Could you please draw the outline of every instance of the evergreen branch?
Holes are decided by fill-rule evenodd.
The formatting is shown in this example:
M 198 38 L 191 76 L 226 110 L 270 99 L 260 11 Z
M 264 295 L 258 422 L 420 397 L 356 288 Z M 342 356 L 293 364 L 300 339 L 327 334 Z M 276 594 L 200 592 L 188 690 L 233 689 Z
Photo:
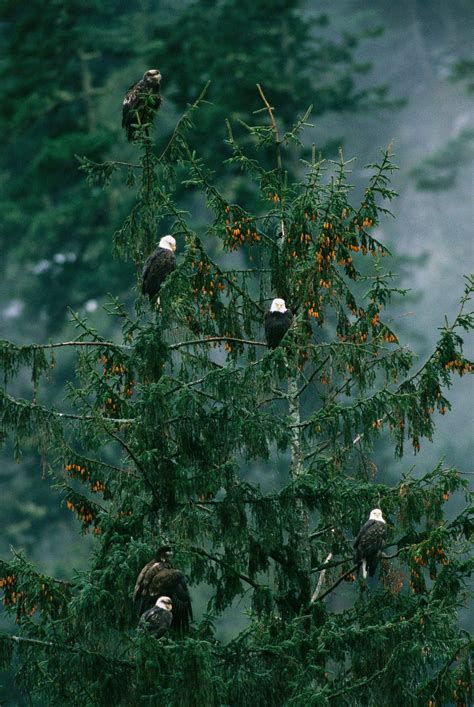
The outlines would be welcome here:
M 252 274 L 271 273 L 273 269 L 269 268 L 244 268 L 242 269 L 222 270 L 221 272 L 226 275 L 243 274 Z
M 3 398 L 12 404 L 20 408 L 29 410 L 38 411 L 45 417 L 54 417 L 60 419 L 68 419 L 82 421 L 91 421 L 110 422 L 116 424 L 131 424 L 137 421 L 135 418 L 112 418 L 96 415 L 81 415 L 70 413 L 64 413 L 53 410 L 50 410 L 42 406 L 37 403 L 33 403 L 25 400 L 17 400 L 2 390 L 0 390 L 0 400 Z
M 200 339 L 181 342 L 169 345 L 169 348 L 174 350 L 180 348 L 184 346 L 189 346 L 205 344 L 215 342 L 232 342 L 239 343 L 247 345 L 260 346 L 267 347 L 267 343 L 263 342 L 243 339 L 225 336 L 209 336 L 204 339 Z
M 260 237 L 262 239 L 268 242 L 273 248 L 277 248 L 279 247 L 277 242 L 275 242 L 273 238 L 263 231 L 256 227 L 256 231 Z M 260 272 L 268 272 L 268 270 L 263 270 Z M 268 301 L 271 301 L 272 298 L 268 298 Z
M 202 102 L 211 82 L 209 79 L 205 85 L 200 94 L 193 104 L 189 104 L 187 109 L 179 119 L 176 124 L 169 141 L 161 154 L 158 159 L 159 163 L 163 160 L 166 154 L 171 147 L 176 137 L 179 133 L 181 126 L 188 118 L 188 116 L 198 108 L 201 102 Z
M 309 378 L 305 382 L 300 388 L 297 393 L 298 398 L 311 383 L 315 377 L 322 369 L 326 364 L 330 358 L 328 355 L 319 366 L 310 374 Z
M 402 383 L 396 391 L 392 391 L 385 387 L 377 391 L 363 400 L 358 400 L 351 405 L 346 406 L 342 408 L 344 412 L 355 410 L 366 405 L 370 402 L 384 395 L 391 397 L 395 397 L 400 394 L 400 389 L 403 385 Z M 319 417 L 320 413 L 319 410 L 316 416 L 294 425 L 289 425 L 290 429 L 294 426 L 303 429 L 314 424 Z M 323 414 L 326 410 L 322 410 Z M 357 442 L 353 442 L 354 445 Z
M 39 639 L 35 639 L 27 637 L 15 635 L 1 633 L 0 636 L 1 639 L 4 640 L 8 639 L 16 643 L 25 643 L 35 645 L 39 645 L 44 646 L 51 647 L 55 645 L 52 641 L 44 641 Z
M 141 164 L 129 163 L 129 162 L 114 160 L 110 160 L 99 163 L 92 160 L 75 155 L 76 159 L 83 164 L 90 165 L 97 169 L 107 169 L 111 167 L 115 167 L 116 165 L 134 169 L 141 169 L 143 168 Z M 82 166 L 78 169 L 84 169 Z
M 22 643 L 41 646 L 50 648 L 53 647 L 61 651 L 65 650 L 99 658 L 107 662 L 131 667 L 135 665 L 132 661 L 128 661 L 123 659 L 107 657 L 100 653 L 95 651 L 91 651 L 77 644 L 71 645 L 65 642 L 57 643 L 50 641 L 46 641 L 29 637 L 9 634 L 1 632 L 0 635 L 0 640 L 8 640 L 18 644 Z
M 345 688 L 340 689 L 335 692 L 328 693 L 328 697 L 331 699 L 347 693 L 353 690 L 353 689 L 362 687 L 365 685 L 369 684 L 381 676 L 385 673 L 389 665 L 393 659 L 393 654 L 385 666 L 385 667 L 375 672 L 371 675 L 354 683 L 353 682 Z
M 203 252 L 201 247 L 201 252 L 203 257 L 214 267 L 216 271 L 228 284 L 232 289 L 239 293 L 241 297 L 258 310 L 262 313 L 265 313 L 261 306 L 256 302 L 241 288 L 232 280 L 232 277 L 227 274 L 226 275 L 226 271 L 222 270 L 218 264 L 210 258 L 208 254 Z
M 208 254 L 204 252 L 199 243 L 199 249 L 203 258 L 214 267 L 219 276 L 226 281 L 230 288 L 238 292 L 243 299 L 263 313 L 264 310 L 236 284 L 228 274 L 218 266 L 216 262 L 212 260 Z M 194 238 L 194 235 L 189 229 L 181 214 L 163 191 L 160 191 L 160 195 L 178 222 L 184 235 L 191 239 Z M 224 199 L 214 187 L 206 182 L 205 178 L 200 174 L 202 181 L 222 203 L 226 203 Z M 190 152 L 188 157 L 196 170 L 200 170 Z
M 393 651 L 391 655 L 383 668 L 369 676 L 356 682 L 351 681 L 347 687 L 340 689 L 335 692 L 328 693 L 328 697 L 332 700 L 334 698 L 347 693 L 371 683 L 385 673 L 392 664 L 400 659 L 400 654 L 403 655 L 403 644 L 399 644 L 399 651 Z M 454 661 L 461 650 L 471 645 L 472 641 L 469 640 L 457 647 L 454 656 L 446 667 L 444 666 L 438 671 L 437 678 L 443 668 L 447 670 Z M 395 626 L 387 624 L 385 626 L 369 627 L 372 629 L 391 628 Z M 420 693 L 426 686 L 425 684 L 417 693 L 419 695 Z
M 443 331 L 449 332 L 453 333 L 459 325 L 459 322 L 463 315 L 465 306 L 469 300 L 469 296 L 472 291 L 472 287 L 467 290 L 465 295 L 461 300 L 461 306 L 451 326 L 446 325 Z M 438 355 L 442 347 L 442 342 L 438 342 L 433 352 L 421 367 L 403 383 L 405 384 L 411 382 L 420 376 L 429 365 Z
M 195 393 L 204 397 L 217 403 L 224 404 L 224 401 L 218 398 L 204 390 L 196 389 Z M 187 387 L 187 384 L 183 384 L 176 378 L 169 376 L 169 380 L 179 384 L 177 388 L 176 388 L 171 392 L 175 392 L 182 389 L 183 387 Z M 168 390 L 168 395 L 170 393 Z
M 125 469 L 99 459 L 94 459 L 90 458 L 78 453 L 69 446 L 65 445 L 64 449 L 70 451 L 71 455 L 76 458 L 80 459 L 86 464 L 88 463 L 101 466 L 135 478 L 140 478 L 135 474 L 129 469 Z
M 96 501 L 84 494 L 76 490 L 71 486 L 64 481 L 60 481 L 56 486 L 66 491 L 66 495 L 75 496 L 73 497 L 79 498 L 86 504 L 89 506 L 93 506 L 99 511 L 106 514 L 109 514 L 109 512 L 106 508 Z
M 131 350 L 133 347 L 129 345 L 106 341 L 83 341 L 78 340 L 74 341 L 71 341 L 43 344 L 35 344 L 24 346 L 19 346 L 11 345 L 18 350 L 24 349 L 39 350 L 59 348 L 72 346 L 76 347 L 95 347 L 114 348 Z
M 209 376 L 213 376 L 216 372 L 216 370 L 211 370 L 200 378 L 193 381 L 183 382 L 180 386 L 175 388 L 170 391 L 167 391 L 166 395 L 173 394 L 178 391 L 183 387 L 192 387 L 200 384 L 204 382 Z M 224 366 L 220 366 L 214 362 L 210 362 L 217 366 L 220 372 L 224 372 L 227 374 L 243 373 L 241 372 L 246 369 L 242 367 L 236 367 L 231 369 Z M 256 366 L 261 363 L 263 359 L 260 359 L 251 363 L 247 365 L 247 370 L 251 368 Z
M 457 645 L 453 652 L 448 657 L 444 664 L 440 668 L 435 676 L 431 677 L 427 682 L 418 689 L 417 694 L 419 696 L 431 686 L 434 687 L 433 697 L 435 697 L 440 685 L 440 677 L 444 677 L 453 663 L 457 660 L 459 653 L 466 648 L 474 647 L 474 639 L 469 635 L 468 640 Z
M 403 381 L 394 391 L 390 391 L 388 388 L 384 388 L 370 396 L 363 401 L 359 401 L 353 405 L 345 408 L 345 410 L 350 409 L 355 409 L 359 406 L 366 403 L 371 400 L 384 393 L 392 397 L 400 396 L 403 387 L 417 379 L 437 357 L 442 347 L 442 341 L 438 343 L 433 352 L 421 367 L 414 373 Z M 451 326 L 446 326 L 444 330 L 452 332 L 457 328 L 458 324 L 462 317 L 466 303 L 469 300 L 469 296 L 472 291 L 472 287 L 468 287 L 465 294 L 461 300 L 461 306 Z M 333 440 L 329 440 L 319 446 L 316 451 L 311 452 L 305 456 L 304 460 L 322 451 L 332 444 Z M 365 432 L 361 432 L 356 435 L 352 442 L 352 446 L 356 445 L 365 436 Z M 377 420 L 378 422 L 382 422 L 388 417 L 388 413 Z M 310 420 L 302 424 L 302 426 L 308 426 L 312 424 Z M 341 435 L 342 431 L 337 436 L 338 439 Z M 338 392 L 340 392 L 344 387 L 343 385 Z
M 120 436 L 105 428 L 107 433 L 119 443 L 125 450 L 142 474 L 145 481 L 151 492 L 154 499 L 157 503 L 159 508 L 160 504 L 160 500 L 156 492 L 154 487 L 149 478 L 145 469 L 129 446 Z
M 263 91 L 261 85 L 257 83 L 256 85 L 259 93 L 262 100 L 265 105 L 270 117 L 271 128 L 274 135 L 275 143 L 278 149 L 277 157 L 278 165 L 279 169 L 282 170 L 281 154 L 279 148 L 281 142 L 278 127 L 274 117 L 273 110 L 265 96 Z
M 331 585 L 328 589 L 321 594 L 313 601 L 310 603 L 315 603 L 316 601 L 320 601 L 333 591 L 344 579 L 354 572 L 358 567 L 360 562 L 352 567 L 342 575 L 338 579 L 338 580 Z
M 335 526 L 328 526 L 318 531 L 316 531 L 310 534 L 309 537 L 310 540 L 315 538 L 328 532 L 333 530 Z
M 312 574 L 319 571 L 336 567 L 343 565 L 352 560 L 352 556 L 338 560 L 328 561 L 327 558 L 323 564 L 311 569 Z M 407 545 L 402 547 L 401 547 L 394 553 L 390 555 L 386 555 L 383 551 L 379 558 L 385 560 L 389 560 L 393 559 L 397 557 L 405 550 L 409 549 L 412 545 Z M 398 545 L 397 541 L 386 546 L 386 548 L 396 546 Z M 355 566 L 355 570 L 356 568 L 361 565 L 361 561 L 359 564 Z
M 35 576 L 42 579 L 43 576 L 47 577 L 47 580 L 60 585 L 68 587 L 73 586 L 73 582 L 68 581 L 55 578 L 51 576 L 47 575 L 43 575 L 33 569 L 25 559 L 22 554 L 16 551 L 14 547 L 10 544 L 10 550 L 14 557 L 27 567 L 28 572 L 34 572 Z
M 195 546 L 190 546 L 190 551 L 207 558 L 216 563 L 221 565 L 227 569 L 231 570 L 231 572 L 237 576 L 243 581 L 250 585 L 255 589 L 259 589 L 261 585 L 260 585 L 249 577 L 241 573 L 237 570 L 231 565 L 221 558 L 217 556 L 213 555 L 209 553 L 203 549 Z

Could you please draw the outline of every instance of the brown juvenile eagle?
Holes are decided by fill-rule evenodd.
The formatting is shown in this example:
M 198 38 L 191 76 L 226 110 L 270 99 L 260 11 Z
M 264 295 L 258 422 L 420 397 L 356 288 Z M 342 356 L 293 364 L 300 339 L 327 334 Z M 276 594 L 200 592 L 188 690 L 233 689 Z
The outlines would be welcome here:
M 265 313 L 264 321 L 266 338 L 269 348 L 274 349 L 278 346 L 286 333 L 292 324 L 293 316 L 291 310 L 287 309 L 284 299 L 277 298 L 272 301 L 270 310 Z
M 143 613 L 140 619 L 139 629 L 145 628 L 153 635 L 157 638 L 161 638 L 170 628 L 172 623 L 172 602 L 169 596 L 160 596 L 157 600 L 154 607 Z
M 359 566 L 362 562 L 362 572 L 364 579 L 367 577 L 367 569 L 371 577 L 374 575 L 379 559 L 380 554 L 385 545 L 386 533 L 386 524 L 380 509 L 373 509 L 370 514 L 369 519 L 361 528 L 354 542 L 354 560 Z
M 159 109 L 162 101 L 160 94 L 160 89 L 161 75 L 159 70 L 155 69 L 151 69 L 146 71 L 142 79 L 129 88 L 124 98 L 122 106 L 122 127 L 126 130 L 128 142 L 134 141 L 135 131 L 141 126 L 150 124 L 153 120 L 155 112 Z
M 150 300 L 154 299 L 158 294 L 162 284 L 166 278 L 176 267 L 176 259 L 175 255 L 176 247 L 176 241 L 170 234 L 162 237 L 157 248 L 152 252 L 145 262 L 142 274 L 142 292 L 149 296 Z
M 145 613 L 156 604 L 158 598 L 165 595 L 171 599 L 172 605 L 172 628 L 181 632 L 186 632 L 189 628 L 189 623 L 192 618 L 192 611 L 191 600 L 184 574 L 173 567 L 169 559 L 172 553 L 170 546 L 161 546 L 157 551 L 154 558 L 139 573 L 133 593 L 133 600 L 138 603 L 139 616 Z

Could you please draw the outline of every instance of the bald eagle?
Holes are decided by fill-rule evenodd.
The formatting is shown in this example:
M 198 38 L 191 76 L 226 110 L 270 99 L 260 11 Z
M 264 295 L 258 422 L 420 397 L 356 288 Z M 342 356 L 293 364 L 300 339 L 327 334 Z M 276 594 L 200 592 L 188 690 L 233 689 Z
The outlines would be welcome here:
M 172 614 L 172 601 L 170 597 L 166 596 L 160 596 L 155 603 L 154 607 L 144 612 L 140 619 L 139 627 L 142 629 L 145 628 L 153 635 L 157 638 L 161 638 L 171 627 L 173 617 Z
M 184 574 L 180 571 L 174 568 L 169 559 L 172 553 L 170 546 L 162 546 L 157 551 L 154 558 L 142 569 L 138 576 L 133 593 L 133 600 L 138 603 L 139 615 L 145 613 L 156 603 L 157 599 L 163 595 L 170 597 L 172 604 L 172 628 L 181 632 L 186 632 L 189 628 L 189 623 L 192 618 L 192 609 L 191 600 Z
M 286 308 L 285 300 L 277 298 L 272 301 L 270 310 L 266 312 L 264 320 L 266 340 L 269 348 L 274 349 L 278 346 L 291 325 L 293 318 L 292 312 Z
M 158 294 L 162 284 L 166 278 L 176 267 L 176 259 L 175 255 L 176 247 L 176 241 L 170 234 L 162 237 L 157 248 L 152 252 L 145 262 L 142 274 L 142 292 L 149 296 L 150 300 L 154 299 Z
M 160 89 L 161 75 L 159 70 L 155 69 L 151 69 L 146 71 L 142 79 L 129 88 L 124 98 L 122 106 L 122 127 L 126 130 L 128 142 L 134 141 L 134 134 L 138 127 L 152 122 L 155 113 L 159 108 L 162 101 L 160 94 Z
M 362 572 L 364 579 L 367 577 L 367 568 L 371 577 L 374 575 L 378 562 L 380 554 L 385 545 L 386 533 L 386 524 L 383 518 L 381 510 L 376 508 L 371 511 L 369 519 L 361 528 L 354 542 L 354 560 L 359 566 L 362 562 Z

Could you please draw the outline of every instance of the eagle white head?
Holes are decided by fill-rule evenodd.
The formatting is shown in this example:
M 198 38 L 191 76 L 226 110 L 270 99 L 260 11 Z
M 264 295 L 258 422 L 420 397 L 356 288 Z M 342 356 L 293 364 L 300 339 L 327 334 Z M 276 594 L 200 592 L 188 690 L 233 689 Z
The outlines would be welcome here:
M 169 612 L 172 611 L 172 601 L 170 597 L 164 596 L 162 596 L 157 599 L 155 606 Z
M 283 313 L 287 311 L 287 308 L 284 300 L 280 298 L 275 298 L 272 302 L 270 309 L 270 312 L 276 312 Z
M 155 69 L 150 69 L 144 73 L 143 80 L 147 83 L 160 83 L 161 79 L 161 74 L 159 70 Z
M 169 235 L 166 235 L 161 238 L 159 243 L 159 247 L 165 249 L 175 252 L 176 250 L 176 241 L 173 236 Z
M 382 512 L 380 509 L 376 508 L 371 511 L 369 518 L 369 520 L 373 520 L 378 521 L 384 523 L 386 522 L 383 517 Z

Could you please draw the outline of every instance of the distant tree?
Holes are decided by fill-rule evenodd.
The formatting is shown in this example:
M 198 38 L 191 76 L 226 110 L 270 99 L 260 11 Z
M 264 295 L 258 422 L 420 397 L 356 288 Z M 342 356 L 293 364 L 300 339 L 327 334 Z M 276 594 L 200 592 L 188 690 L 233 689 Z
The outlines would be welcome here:
M 41 573 L 22 556 L 0 562 L 4 605 L 18 620 L 16 635 L 0 635 L 2 663 L 16 665 L 18 682 L 30 698 L 57 704 L 273 705 L 466 704 L 471 700 L 471 639 L 458 627 L 458 610 L 467 597 L 465 581 L 473 565 L 466 552 L 473 523 L 471 504 L 453 518 L 444 513 L 450 493 L 467 493 L 465 477 L 444 464 L 416 479 L 407 471 L 393 488 L 377 482 L 371 459 L 373 441 L 389 431 L 397 456 L 408 442 L 416 449 L 434 433 L 434 415 L 450 408 L 444 392 L 452 377 L 472 370 L 462 351 L 461 331 L 472 327 L 473 319 L 466 309 L 472 286 L 467 287 L 456 320 L 443 326 L 438 344 L 426 361 L 413 368 L 413 357 L 384 318 L 385 307 L 396 290 L 383 266 L 386 249 L 371 234 L 394 194 L 388 183 L 393 164 L 387 151 L 374 166 L 360 205 L 350 203 L 346 162 L 323 163 L 313 155 L 300 182 L 288 179 L 283 149 L 298 140 L 301 124 L 282 132 L 262 88 L 258 90 L 267 117 L 247 128 L 254 148 L 245 150 L 230 137 L 231 165 L 239 165 L 260 194 L 256 211 L 225 197 L 204 160 L 189 147 L 187 138 L 199 101 L 181 118 L 166 149 L 158 157 L 151 139 L 143 134 L 141 159 L 134 169 L 138 183 L 136 202 L 114 242 L 117 253 L 143 263 L 153 246 L 156 232 L 166 222 L 178 242 L 178 266 L 161 287 L 158 309 L 138 296 L 135 317 L 116 299 L 107 310 L 123 324 L 123 339 L 110 342 L 78 315 L 76 341 L 19 347 L 5 341 L 1 349 L 5 383 L 0 398 L 2 437 L 13 435 L 19 448 L 36 431 L 47 470 L 54 476 L 66 505 L 97 538 L 90 569 L 67 582 Z M 203 583 L 208 594 L 207 614 L 197 616 L 188 636 L 168 632 L 161 640 L 138 628 L 131 596 L 138 571 L 162 544 L 173 545 L 176 565 L 187 573 L 191 595 Z M 352 540 L 373 507 L 381 507 L 388 524 L 388 542 L 377 582 L 355 584 Z M 51 369 L 50 354 L 73 348 L 77 353 L 78 382 L 66 386 L 71 412 L 48 409 L 42 402 L 44 374 Z M 293 326 L 278 347 L 270 351 L 262 339 L 264 312 L 277 294 L 295 313 Z M 248 626 L 225 645 L 216 638 L 213 619 L 247 595 L 249 610 Z M 239 251 L 253 252 L 254 268 L 225 268 L 208 254 L 216 242 L 235 258 Z M 183 183 L 193 192 L 196 211 L 209 210 L 208 224 L 202 232 L 174 198 Z M 32 368 L 33 392 L 29 399 L 18 400 L 11 394 L 10 381 L 26 367 Z M 121 163 L 96 164 L 85 160 L 83 165 L 93 183 L 122 169 Z M 260 149 L 273 149 L 275 161 L 270 169 L 261 166 Z
M 1 208 L 5 217 L 2 238 L 2 266 L 10 284 L 9 295 L 24 302 L 26 320 L 38 319 L 51 331 L 57 331 L 63 324 L 67 315 L 67 305 L 80 306 L 104 290 L 97 286 L 99 280 L 106 289 L 117 289 L 125 267 L 108 257 L 106 234 L 112 229 L 122 206 L 111 193 L 91 194 L 81 178 L 74 154 L 88 154 L 91 159 L 104 160 L 116 142 L 120 131 L 120 105 L 116 111 L 116 125 L 101 118 L 99 108 L 108 74 L 123 57 L 120 25 L 111 23 L 119 9 L 119 2 L 102 3 L 95 0 L 56 0 L 47 4 L 34 0 L 26 5 L 7 0 L 3 5 L 1 33 L 2 39 L 2 60 L 0 65 L 2 113 L 0 127 L 4 140 L 1 162 L 2 178 Z
M 468 126 L 460 129 L 456 135 L 450 139 L 440 148 L 427 157 L 411 171 L 418 189 L 426 191 L 435 191 L 453 188 L 456 184 L 459 172 L 462 168 L 472 163 L 474 156 L 474 127 Z M 450 81 L 463 83 L 467 93 L 471 95 L 474 93 L 474 60 L 461 59 L 455 62 L 450 72 Z
M 5 219 L 2 241 L 4 277 L 8 278 L 10 295 L 25 304 L 24 321 L 37 319 L 52 333 L 59 331 L 67 318 L 67 305 L 79 308 L 105 291 L 118 294 L 132 271 L 124 263 L 108 257 L 108 233 L 118 228 L 130 205 L 126 188 L 105 193 L 87 191 L 73 157 L 85 155 L 98 163 L 116 155 L 116 144 L 124 140 L 120 126 L 122 97 L 129 86 L 142 77 L 144 70 L 155 66 L 162 71 L 165 102 L 157 135 L 166 143 L 167 131 L 161 129 L 161 121 L 173 122 L 175 104 L 180 112 L 209 79 L 213 80 L 207 97 L 213 102 L 201 115 L 194 138 L 212 168 L 219 170 L 224 154 L 225 116 L 247 116 L 255 102 L 255 82 L 260 79 L 288 122 L 317 98 L 316 112 L 359 109 L 373 99 L 380 90 L 358 91 L 355 76 L 370 67 L 356 63 L 353 54 L 359 38 L 347 35 L 339 42 L 329 40 L 325 16 L 313 20 L 301 12 L 302 2 L 281 3 L 255 2 L 187 3 L 178 8 L 162 2 L 153 7 L 132 5 L 128 8 L 116 0 L 105 3 L 94 0 L 56 0 L 46 6 L 37 0 L 24 5 L 10 0 L 4 3 L 0 71 L 1 129 L 5 142 L 0 161 L 3 191 L 0 202 Z M 322 28 L 314 50 L 311 35 L 314 27 Z M 130 150 L 124 160 L 134 161 Z
M 212 168 L 228 177 L 232 173 L 222 165 L 226 155 L 222 137 L 226 135 L 225 118 L 247 121 L 250 111 L 261 110 L 255 90 L 256 76 L 263 86 L 272 105 L 277 106 L 283 129 L 289 129 L 295 117 L 312 104 L 312 116 L 320 116 L 328 112 L 356 111 L 388 104 L 386 85 L 361 89 L 357 77 L 370 71 L 371 63 L 357 61 L 357 47 L 363 39 L 381 33 L 380 27 L 363 33 L 346 32 L 337 39 L 331 34 L 329 15 L 319 12 L 311 12 L 307 3 L 300 0 L 254 0 L 210 2 L 192 2 L 164 28 L 158 25 L 149 53 L 151 63 L 161 62 L 165 74 L 168 93 L 177 105 L 185 105 L 207 81 L 211 81 L 207 97 L 211 104 L 201 116 L 191 141 Z M 241 186 L 234 176 L 234 188 Z M 245 129 L 239 139 L 245 142 Z M 296 165 L 287 164 L 288 170 Z

